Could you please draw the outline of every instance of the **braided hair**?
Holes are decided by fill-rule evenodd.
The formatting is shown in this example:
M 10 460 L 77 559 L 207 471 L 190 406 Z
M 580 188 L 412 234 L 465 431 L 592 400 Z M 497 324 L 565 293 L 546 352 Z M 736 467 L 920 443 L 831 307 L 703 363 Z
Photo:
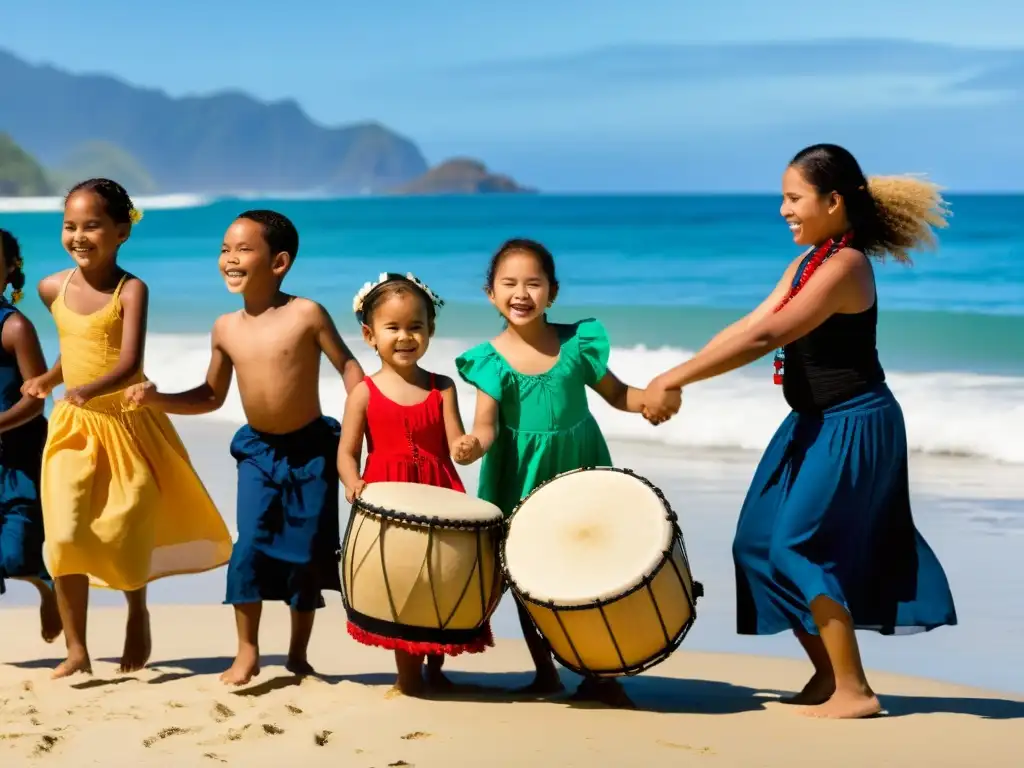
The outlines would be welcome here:
M 19 302 L 23 296 L 23 290 L 25 283 L 25 276 L 23 270 L 23 262 L 18 241 L 9 231 L 0 228 L 0 252 L 7 267 L 7 274 L 5 278 L 5 284 L 9 284 L 12 288 L 11 302 L 15 304 Z
M 71 196 L 80 191 L 89 191 L 99 196 L 104 202 L 106 212 L 115 223 L 132 225 L 137 219 L 137 211 L 129 195 L 123 186 L 115 181 L 104 178 L 93 178 L 81 182 L 72 187 L 65 198 L 65 205 Z

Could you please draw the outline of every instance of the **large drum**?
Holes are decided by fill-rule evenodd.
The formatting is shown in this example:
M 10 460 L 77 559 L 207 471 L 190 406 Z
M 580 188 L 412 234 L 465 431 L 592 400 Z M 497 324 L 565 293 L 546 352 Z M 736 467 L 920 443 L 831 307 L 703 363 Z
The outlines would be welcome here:
M 490 642 L 488 621 L 502 592 L 498 550 L 504 527 L 501 512 L 496 506 L 454 490 L 412 483 L 382 482 L 367 485 L 353 505 L 340 559 L 344 606 L 349 620 L 349 633 L 362 643 L 415 652 L 456 652 L 482 650 L 484 641 Z
M 652 483 L 626 469 L 594 468 L 565 472 L 537 488 L 519 504 L 509 521 L 509 529 L 501 551 L 503 572 L 511 589 L 525 607 L 559 662 L 582 676 L 612 676 L 637 674 L 664 660 L 680 644 L 696 618 L 696 600 L 704 591 L 692 578 L 682 536 L 676 516 L 660 491 Z

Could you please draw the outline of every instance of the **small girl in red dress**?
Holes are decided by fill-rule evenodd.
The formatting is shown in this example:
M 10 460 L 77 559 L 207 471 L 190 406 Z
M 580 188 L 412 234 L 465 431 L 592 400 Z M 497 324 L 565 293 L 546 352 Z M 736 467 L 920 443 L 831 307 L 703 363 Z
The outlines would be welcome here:
M 451 459 L 451 445 L 465 435 L 452 379 L 422 370 L 418 365 L 434 332 L 436 311 L 444 303 L 413 275 L 381 274 L 376 283 L 366 283 L 355 297 L 353 310 L 362 326 L 364 339 L 380 356 L 381 369 L 354 388 L 347 398 L 338 457 L 338 470 L 350 504 L 368 483 L 390 481 L 421 483 L 466 492 Z M 394 650 L 398 672 L 397 690 L 412 696 L 424 690 L 423 661 L 427 659 L 426 686 L 433 689 L 452 686 L 441 671 L 444 655 L 481 652 L 494 643 L 487 624 L 471 644 L 438 644 L 407 641 L 373 634 L 349 624 L 349 633 L 360 643 Z M 365 468 L 360 476 L 360 462 L 364 434 L 368 451 Z

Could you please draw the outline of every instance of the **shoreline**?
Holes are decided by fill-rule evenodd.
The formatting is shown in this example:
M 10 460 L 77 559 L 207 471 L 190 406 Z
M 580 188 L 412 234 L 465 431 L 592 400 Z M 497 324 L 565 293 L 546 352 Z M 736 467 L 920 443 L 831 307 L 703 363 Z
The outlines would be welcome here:
M 804 717 L 772 699 L 803 686 L 807 666 L 790 660 L 688 650 L 686 643 L 664 663 L 623 683 L 638 709 L 619 710 L 565 700 L 529 701 L 507 691 L 529 681 L 530 660 L 523 641 L 502 640 L 482 654 L 447 658 L 445 668 L 455 683 L 486 688 L 422 700 L 390 695 L 394 675 L 392 654 L 357 644 L 344 633 L 344 614 L 333 600 L 318 616 L 309 655 L 320 676 L 298 679 L 282 669 L 288 629 L 287 609 L 282 605 L 267 606 L 262 636 L 263 670 L 251 684 L 238 689 L 224 687 L 216 677 L 229 664 L 234 648 L 231 613 L 216 607 L 153 605 L 154 653 L 150 668 L 128 675 L 115 675 L 124 616 L 122 609 L 96 609 L 89 616 L 95 675 L 51 681 L 48 666 L 38 660 L 40 641 L 30 642 L 25 632 L 10 633 L 0 666 L 0 754 L 12 763 L 45 756 L 47 766 L 78 766 L 84 754 L 103 766 L 232 764 L 273 767 L 281 764 L 428 767 L 552 765 L 669 765 L 708 757 L 721 766 L 789 766 L 806 764 L 808 746 L 828 738 L 833 764 L 968 765 L 982 757 L 988 767 L 1012 766 L 1019 760 L 1019 719 L 1024 718 L 1024 699 L 975 688 L 877 672 L 871 675 L 887 715 L 867 721 L 822 721 Z M 26 628 L 37 618 L 30 608 L 6 614 L 6 627 Z M 570 694 L 579 678 L 562 670 Z M 221 628 L 207 636 L 196 627 Z
M 1000 595 L 1024 592 L 1024 573 L 1005 567 L 1020 558 L 1024 541 L 1024 481 L 1012 466 L 989 462 L 921 456 L 911 457 L 911 489 L 915 521 L 947 572 L 956 600 L 959 625 L 908 637 L 885 637 L 868 632 L 859 633 L 866 666 L 887 672 L 903 673 L 1024 695 L 1024 646 L 1016 639 L 1024 635 L 1024 606 L 1008 604 Z M 754 452 L 697 450 L 609 439 L 615 465 L 631 468 L 661 488 L 679 517 L 694 579 L 703 582 L 707 593 L 697 605 L 698 617 L 683 649 L 800 660 L 801 651 L 791 636 L 746 637 L 735 634 L 735 581 L 730 550 L 738 512 L 758 458 Z M 231 531 L 235 530 L 236 466 L 227 449 L 236 428 L 225 422 L 203 418 L 172 417 L 198 472 Z M 220 605 L 225 589 L 226 567 L 205 573 L 158 580 L 150 589 L 151 605 L 209 606 L 222 613 L 224 623 L 212 643 L 235 638 L 229 607 Z M 491 625 L 498 639 L 522 637 L 512 600 L 502 599 Z M 7 611 L 37 604 L 34 588 L 18 582 L 8 582 L 8 593 L 0 602 L 0 621 L 6 621 Z M 93 590 L 89 604 L 98 607 L 123 607 L 123 596 L 104 590 Z M 468 490 L 475 491 L 480 464 L 458 468 Z M 348 520 L 348 506 L 342 505 L 343 526 Z M 328 602 L 338 599 L 336 593 L 327 593 Z

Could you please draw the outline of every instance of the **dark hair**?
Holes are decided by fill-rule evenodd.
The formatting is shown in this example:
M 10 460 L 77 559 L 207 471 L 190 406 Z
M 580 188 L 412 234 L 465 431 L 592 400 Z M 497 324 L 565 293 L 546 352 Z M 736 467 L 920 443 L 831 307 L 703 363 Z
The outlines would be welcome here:
M 261 225 L 264 239 L 269 247 L 272 256 L 284 252 L 289 254 L 293 263 L 297 256 L 299 245 L 299 234 L 293 223 L 283 214 L 270 210 L 261 209 L 245 211 L 236 218 L 249 220 Z
M 407 277 L 392 273 L 388 273 L 386 281 L 377 285 L 364 297 L 362 310 L 356 313 L 357 320 L 361 323 L 368 326 L 372 325 L 372 317 L 373 311 L 391 297 L 402 295 L 415 295 L 422 301 L 426 309 L 429 324 L 433 328 L 436 318 L 436 306 L 430 296 L 418 285 Z
M 945 227 L 948 209 L 936 185 L 911 177 L 866 177 L 854 156 L 848 150 L 833 144 L 816 144 L 801 150 L 789 163 L 822 195 L 836 193 L 843 198 L 849 223 L 854 235 L 854 245 L 868 255 L 881 257 L 890 252 L 899 261 L 910 262 L 909 250 L 934 246 L 936 242 L 932 227 Z
M 493 290 L 497 271 L 502 261 L 508 256 L 516 252 L 527 253 L 531 255 L 538 261 L 550 284 L 550 293 L 552 300 L 557 296 L 559 285 L 556 275 L 554 259 L 551 253 L 544 245 L 537 241 L 525 238 L 515 238 L 505 241 L 492 257 L 487 272 L 485 290 Z
M 82 191 L 89 191 L 99 196 L 104 202 L 106 213 L 117 224 L 131 224 L 134 205 L 126 190 L 117 182 L 104 178 L 93 178 L 79 183 L 71 188 L 65 198 L 65 206 L 73 194 Z
M 8 231 L 0 228 L 0 250 L 9 273 L 4 277 L 6 281 L 12 288 L 12 302 L 17 303 L 20 299 L 25 283 L 25 276 L 22 269 L 23 261 L 18 240 Z

